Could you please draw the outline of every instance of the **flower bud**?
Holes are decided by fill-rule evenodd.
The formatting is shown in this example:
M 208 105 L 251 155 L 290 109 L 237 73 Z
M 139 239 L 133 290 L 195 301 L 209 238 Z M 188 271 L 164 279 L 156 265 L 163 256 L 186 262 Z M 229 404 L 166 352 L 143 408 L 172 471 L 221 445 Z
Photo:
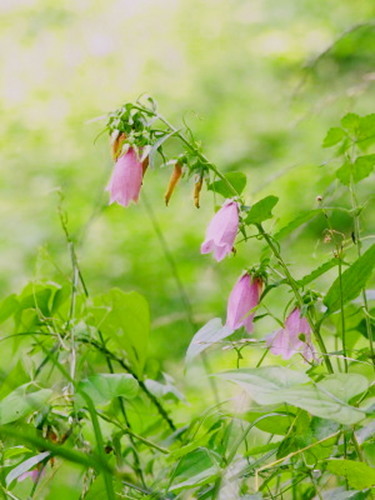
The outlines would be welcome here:
M 166 193 L 165 193 L 164 197 L 166 205 L 168 206 L 168 204 L 176 186 L 178 182 L 182 175 L 182 166 L 178 163 L 177 162 L 174 166 L 173 171 L 170 178 Z
M 200 208 L 200 194 L 203 184 L 203 178 L 201 175 L 195 183 L 194 188 L 193 200 L 194 198 L 194 204 L 196 208 Z
M 118 161 L 117 160 L 121 154 L 122 147 L 126 139 L 126 135 L 118 130 L 114 130 L 111 135 L 111 154 L 114 161 Z

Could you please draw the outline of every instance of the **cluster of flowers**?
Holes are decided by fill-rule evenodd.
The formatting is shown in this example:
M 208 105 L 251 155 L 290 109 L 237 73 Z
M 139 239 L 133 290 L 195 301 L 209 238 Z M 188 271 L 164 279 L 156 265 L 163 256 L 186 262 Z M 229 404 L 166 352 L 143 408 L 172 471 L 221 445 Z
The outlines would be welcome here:
M 106 189 L 110 194 L 110 203 L 116 202 L 121 205 L 126 207 L 133 201 L 138 201 L 144 175 L 148 165 L 148 156 L 140 158 L 138 152 L 132 147 L 127 145 L 125 134 L 114 131 L 111 140 L 112 154 L 115 164 L 110 181 Z M 226 325 L 234 331 L 243 326 L 249 334 L 253 331 L 253 322 L 256 309 L 260 302 L 263 285 L 262 278 L 246 270 L 240 277 L 233 288 L 228 299 Z M 216 213 L 207 228 L 205 240 L 201 246 L 201 254 L 212 253 L 216 261 L 221 261 L 232 252 L 240 221 L 240 210 L 239 203 L 233 199 L 227 199 L 222 206 Z M 288 359 L 294 354 L 299 353 L 308 361 L 315 359 L 315 351 L 311 341 L 311 329 L 307 320 L 303 317 L 300 309 L 295 307 L 286 320 L 283 328 L 267 337 L 267 343 L 272 353 Z M 181 175 L 181 167 L 176 163 L 165 197 L 167 205 L 175 186 Z

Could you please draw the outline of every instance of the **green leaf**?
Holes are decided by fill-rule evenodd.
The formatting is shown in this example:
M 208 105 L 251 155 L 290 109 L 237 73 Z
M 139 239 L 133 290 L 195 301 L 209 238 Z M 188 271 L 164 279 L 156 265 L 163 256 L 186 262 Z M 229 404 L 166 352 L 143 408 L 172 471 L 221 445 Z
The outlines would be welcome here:
M 342 300 L 344 304 L 347 302 L 356 298 L 364 287 L 367 281 L 370 276 L 375 265 L 375 243 L 347 269 L 342 273 Z M 326 296 L 323 301 L 327 308 L 328 309 L 327 314 L 331 314 L 340 308 L 341 300 L 340 281 L 338 276 L 328 291 Z
M 0 323 L 2 323 L 10 317 L 19 307 L 19 303 L 17 299 L 15 294 L 12 294 L 4 299 L 0 304 Z
M 3 399 L 0 402 L 0 426 L 17 420 L 30 414 L 36 410 L 40 410 L 42 405 L 44 405 L 51 396 L 52 395 L 52 391 L 48 389 L 43 389 L 33 392 L 28 391 L 29 384 L 18 387 L 17 389 L 9 394 Z
M 337 170 L 336 175 L 339 180 L 345 185 L 349 185 L 352 177 L 354 183 L 357 183 L 367 177 L 372 173 L 375 163 L 375 154 L 359 156 L 352 165 L 348 162 L 345 163 Z
M 306 374 L 292 370 L 279 366 L 268 366 L 251 369 L 241 369 L 218 374 L 219 377 L 235 382 L 249 392 L 254 400 L 259 404 L 263 405 L 276 404 L 280 404 L 284 402 L 284 398 L 282 394 L 282 390 L 288 389 L 299 384 L 311 381 Z
M 259 224 L 268 219 L 273 217 L 272 210 L 279 200 L 276 196 L 271 195 L 264 198 L 252 206 L 245 220 L 245 224 Z
M 316 384 L 312 382 L 306 374 L 281 367 L 270 366 L 256 369 L 243 369 L 219 374 L 219 376 L 238 384 L 248 392 L 256 403 L 263 405 L 279 404 L 286 403 L 305 410 L 316 416 L 329 419 L 343 424 L 350 425 L 359 421 L 365 417 L 364 412 L 348 404 L 348 400 L 355 395 L 367 391 L 368 383 L 366 378 L 357 374 L 342 374 L 328 376 L 323 382 Z
M 231 335 L 235 331 L 225 326 L 223 326 L 220 318 L 214 318 L 202 327 L 194 336 L 187 350 L 186 357 L 186 362 L 189 363 L 197 356 L 206 349 L 216 343 Z
M 324 274 L 334 267 L 338 265 L 339 261 L 337 258 L 332 258 L 314 270 L 310 273 L 299 280 L 298 281 L 298 285 L 302 287 L 310 283 L 316 279 L 317 278 Z
M 279 240 L 287 236 L 300 226 L 308 222 L 312 219 L 323 212 L 319 209 L 310 210 L 305 212 L 300 213 L 297 217 L 292 220 L 285 226 L 280 229 L 274 236 L 274 238 Z
M 360 116 L 354 113 L 348 113 L 342 118 L 341 123 L 341 125 L 347 130 L 355 133 L 358 128 L 361 119 Z
M 231 188 L 230 185 L 234 188 L 238 195 L 240 195 L 246 187 L 247 181 L 246 175 L 241 172 L 230 172 L 224 175 L 225 178 L 228 182 L 222 179 L 219 180 L 212 183 L 208 186 L 208 190 L 210 190 L 220 194 L 224 197 L 227 198 L 233 197 L 235 194 Z
M 347 479 L 349 486 L 358 490 L 361 490 L 375 486 L 375 469 L 362 462 L 352 460 L 334 459 L 327 462 L 327 470 L 332 473 L 339 476 L 343 476 Z
M 46 458 L 50 456 L 50 452 L 43 452 L 26 460 L 13 469 L 11 471 L 6 477 L 6 483 L 8 487 L 12 482 L 26 472 L 35 467 L 39 463 L 46 459 Z
M 125 293 L 119 289 L 112 289 L 108 293 L 95 298 L 94 303 L 95 307 L 91 309 L 93 315 L 97 326 L 102 331 L 105 336 L 115 342 L 126 351 L 130 361 L 137 375 L 141 377 L 142 375 L 147 354 L 150 326 L 150 316 L 148 303 L 144 297 L 136 292 Z
M 346 135 L 344 130 L 340 128 L 336 127 L 329 129 L 323 141 L 322 147 L 326 148 L 331 147 L 337 144 L 342 141 L 342 140 Z
M 357 143 L 362 147 L 366 148 L 370 144 L 374 143 L 375 139 L 375 113 L 373 113 L 360 118 L 360 121 L 357 136 Z
M 177 466 L 174 475 L 173 484 L 169 489 L 170 491 L 174 491 L 201 486 L 213 480 L 219 475 L 220 469 L 218 464 L 221 457 L 206 448 L 199 448 L 182 457 Z
M 138 383 L 132 375 L 128 374 L 96 374 L 78 383 L 77 392 L 84 391 L 92 400 L 94 404 L 101 404 L 109 402 L 113 398 L 121 396 L 130 399 L 134 398 L 137 394 L 138 390 Z

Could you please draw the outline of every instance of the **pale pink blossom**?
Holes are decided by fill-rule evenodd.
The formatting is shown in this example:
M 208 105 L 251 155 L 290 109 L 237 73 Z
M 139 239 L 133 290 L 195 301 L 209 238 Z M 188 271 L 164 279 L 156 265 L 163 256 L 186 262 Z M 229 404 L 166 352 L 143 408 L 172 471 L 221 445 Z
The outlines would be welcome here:
M 106 190 L 110 192 L 110 203 L 116 202 L 125 207 L 129 205 L 131 201 L 137 202 L 142 184 L 143 172 L 143 165 L 133 148 L 129 148 L 127 152 L 119 157 L 116 161 L 112 175 Z
M 262 281 L 258 278 L 254 278 L 248 273 L 244 273 L 236 283 L 231 292 L 228 300 L 226 325 L 234 330 L 244 326 L 249 334 L 253 329 L 253 320 L 255 312 L 250 312 L 258 305 L 262 287 Z
M 205 240 L 201 246 L 201 254 L 213 253 L 216 260 L 221 261 L 228 254 L 232 251 L 239 224 L 239 211 L 237 202 L 230 200 L 226 200 L 222 207 L 216 213 L 209 224 L 206 233 Z
M 311 341 L 311 329 L 307 320 L 302 316 L 299 308 L 295 308 L 289 315 L 285 322 L 284 327 L 270 336 L 267 340 L 267 343 L 270 349 L 273 354 L 282 356 L 286 360 L 291 358 L 294 354 L 299 353 L 308 361 L 315 359 L 316 355 L 314 347 Z

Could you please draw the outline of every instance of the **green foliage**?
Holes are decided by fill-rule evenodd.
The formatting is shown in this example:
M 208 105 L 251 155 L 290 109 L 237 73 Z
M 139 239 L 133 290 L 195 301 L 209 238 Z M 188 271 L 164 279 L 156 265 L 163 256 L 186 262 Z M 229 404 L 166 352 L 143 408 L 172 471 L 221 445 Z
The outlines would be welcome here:
M 268 219 L 272 218 L 272 211 L 278 201 L 278 197 L 270 195 L 251 206 L 249 211 L 245 220 L 246 224 L 259 224 Z
M 216 181 L 209 184 L 208 190 L 221 194 L 224 198 L 231 198 L 235 192 L 239 195 L 241 195 L 245 188 L 247 183 L 247 179 L 245 174 L 241 172 L 230 172 L 224 175 L 225 179 L 221 179 Z
M 94 307 L 90 309 L 94 319 L 94 325 L 101 330 L 106 338 L 113 342 L 126 351 L 130 361 L 136 373 L 141 377 L 146 359 L 149 338 L 150 322 L 149 308 L 147 302 L 143 296 L 135 292 L 125 293 L 118 289 L 113 289 L 106 294 L 99 296 L 94 299 Z
M 327 6 L 322 0 L 284 3 L 227 1 L 124 2 L 123 10 L 104 2 L 90 6 L 89 16 L 80 0 L 64 8 L 48 0 L 33 2 L 5 2 L 0 37 L 6 47 L 0 101 L 2 112 L 2 239 L 0 322 L 0 496 L 10 498 L 196 500 L 322 499 L 326 500 L 369 499 L 374 493 L 374 375 L 373 238 L 373 191 L 370 178 L 375 164 L 375 114 L 368 114 L 373 103 L 371 65 L 375 44 L 372 3 L 368 0 L 353 5 L 335 0 Z M 103 132 L 137 150 L 144 170 L 138 206 L 107 206 L 106 187 L 112 164 Z M 225 239 L 226 256 L 220 262 L 199 258 L 199 246 L 219 195 L 238 202 L 239 224 L 224 219 L 213 244 L 220 246 Z M 183 175 L 169 208 L 162 203 L 170 166 L 179 161 Z M 245 270 L 252 276 L 252 290 L 234 292 L 229 308 L 226 301 L 236 279 Z M 157 95 L 161 105 L 147 95 L 130 102 L 145 87 Z M 226 327 L 225 310 L 237 317 L 236 328 Z M 254 313 L 252 328 L 243 329 L 244 318 Z M 256 302 L 256 307 L 242 309 L 242 301 Z M 104 116 L 103 109 L 118 108 Z M 300 318 L 289 314 L 299 308 Z
M 368 248 L 366 252 L 353 263 L 342 275 L 342 283 L 340 286 L 340 278 L 336 279 L 328 291 L 325 297 L 324 302 L 328 309 L 329 314 L 334 312 L 340 308 L 341 300 L 344 304 L 347 302 L 356 298 L 364 287 L 367 281 L 370 277 L 375 264 L 375 244 L 374 244 Z M 341 292 L 341 286 L 343 291 Z

